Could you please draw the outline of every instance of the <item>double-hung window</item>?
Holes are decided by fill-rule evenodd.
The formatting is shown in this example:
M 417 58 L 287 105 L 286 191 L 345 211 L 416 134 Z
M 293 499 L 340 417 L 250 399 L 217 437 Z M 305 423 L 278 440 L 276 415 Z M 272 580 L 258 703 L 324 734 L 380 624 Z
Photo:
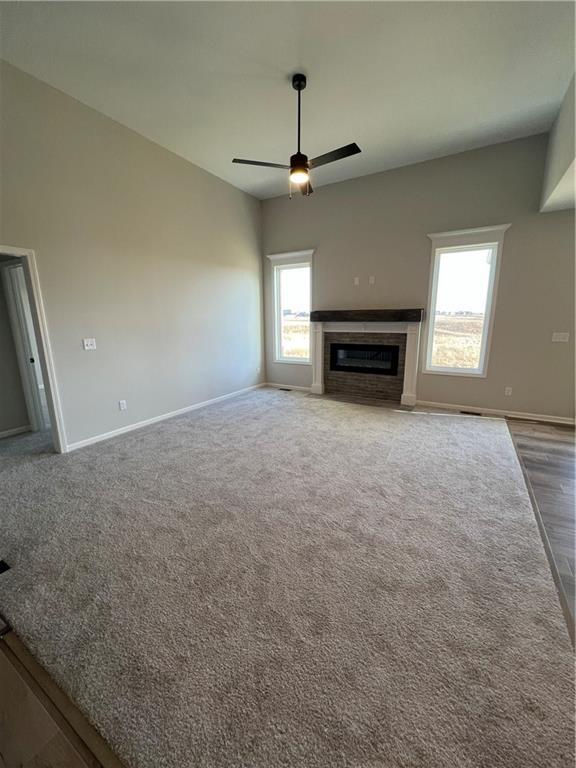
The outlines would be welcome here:
M 472 376 L 486 376 L 490 338 L 495 302 L 496 285 L 504 235 L 508 225 L 498 227 L 430 235 L 432 242 L 432 265 L 426 353 L 424 372 Z
M 310 313 L 311 297 L 312 251 L 290 254 L 282 254 L 269 257 L 272 263 L 273 277 L 274 312 L 274 357 L 276 362 L 309 364 L 311 359 L 310 354 Z

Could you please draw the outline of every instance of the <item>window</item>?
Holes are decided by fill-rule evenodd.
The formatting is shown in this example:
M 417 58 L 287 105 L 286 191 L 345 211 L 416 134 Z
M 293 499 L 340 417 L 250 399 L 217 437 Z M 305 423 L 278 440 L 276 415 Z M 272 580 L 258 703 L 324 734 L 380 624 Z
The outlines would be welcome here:
M 273 272 L 275 311 L 275 362 L 310 364 L 310 314 L 311 292 L 311 252 L 305 252 L 298 254 L 286 254 L 270 257 L 273 262 Z
M 487 364 L 487 354 L 492 322 L 497 271 L 504 233 L 508 226 L 429 236 L 433 242 L 433 259 L 428 324 L 428 331 L 425 372 L 473 376 L 484 376 Z

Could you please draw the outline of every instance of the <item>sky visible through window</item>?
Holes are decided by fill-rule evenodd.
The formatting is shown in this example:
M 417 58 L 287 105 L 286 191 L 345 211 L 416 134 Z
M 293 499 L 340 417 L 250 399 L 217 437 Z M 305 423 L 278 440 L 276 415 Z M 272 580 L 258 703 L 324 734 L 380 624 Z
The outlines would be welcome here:
M 308 313 L 310 309 L 310 287 L 309 276 L 310 268 L 308 266 L 300 268 L 293 268 L 282 270 L 281 289 L 281 305 L 283 310 L 290 310 L 295 313 L 305 312 Z
M 281 268 L 278 274 L 280 281 L 279 285 L 280 311 L 280 336 L 277 342 L 281 359 L 308 360 L 310 355 L 310 324 L 309 320 L 310 304 L 310 267 L 308 265 L 300 267 Z
M 440 254 L 440 267 L 437 292 L 436 313 L 459 312 L 483 313 L 485 309 L 490 273 L 492 248 L 483 248 L 476 250 L 445 252 Z
M 491 262 L 494 257 L 493 246 L 479 246 L 478 248 L 455 251 L 442 251 L 436 256 L 440 259 L 436 290 L 436 302 L 430 363 L 433 367 L 444 368 L 478 370 L 481 363 L 481 354 L 485 323 L 485 314 L 491 275 Z

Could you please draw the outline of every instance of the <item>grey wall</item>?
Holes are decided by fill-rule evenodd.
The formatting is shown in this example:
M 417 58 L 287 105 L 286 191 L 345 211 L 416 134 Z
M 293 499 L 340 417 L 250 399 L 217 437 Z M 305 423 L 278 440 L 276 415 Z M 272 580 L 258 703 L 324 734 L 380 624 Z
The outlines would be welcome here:
M 30 425 L 19 370 L 2 280 L 0 278 L 0 433 Z
M 314 264 L 313 309 L 427 307 L 431 245 L 427 233 L 511 223 L 505 239 L 488 372 L 485 379 L 419 373 L 418 396 L 421 400 L 568 417 L 574 416 L 574 215 L 569 211 L 539 214 L 547 136 L 536 136 L 319 188 L 311 198 L 282 196 L 263 202 L 264 254 L 315 248 Z M 269 259 L 264 258 L 267 364 L 267 381 L 304 386 L 311 384 L 311 367 L 272 363 L 272 297 Z M 571 344 L 551 343 L 552 331 L 571 331 Z M 506 386 L 514 388 L 511 398 L 503 395 Z M 353 276 L 360 276 L 360 287 L 353 287 Z M 368 286 L 368 276 L 376 276 L 376 285 Z
M 69 443 L 78 441 L 259 383 L 262 363 L 261 332 L 260 209 L 258 201 L 71 98 L 8 65 L 2 65 L 2 199 L 0 243 L 35 249 Z M 97 352 L 84 352 L 81 345 L 82 337 L 96 337 Z M 120 413 L 117 400 L 126 398 L 129 410 Z
M 576 78 L 573 78 L 568 88 L 559 113 L 550 133 L 542 196 L 542 210 L 559 210 L 574 207 L 576 194 L 574 165 L 576 156 L 575 145 L 575 98 Z

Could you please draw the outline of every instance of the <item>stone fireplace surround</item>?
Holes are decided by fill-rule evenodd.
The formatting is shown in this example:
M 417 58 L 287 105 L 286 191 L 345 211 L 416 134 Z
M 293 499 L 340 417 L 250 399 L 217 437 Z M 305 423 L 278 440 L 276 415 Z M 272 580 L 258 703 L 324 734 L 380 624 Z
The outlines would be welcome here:
M 400 348 L 400 361 L 403 357 L 403 377 L 400 387 L 398 380 L 401 375 L 401 363 L 399 366 L 398 377 L 387 383 L 382 382 L 378 392 L 370 383 L 375 377 L 365 374 L 339 373 L 340 381 L 344 381 L 344 377 L 352 377 L 341 391 L 360 394 L 355 385 L 362 383 L 358 377 L 366 377 L 366 395 L 378 396 L 384 399 L 399 399 L 402 405 L 412 406 L 416 404 L 416 388 L 418 357 L 423 309 L 415 309 L 385 310 L 317 310 L 311 312 L 312 369 L 313 374 L 311 392 L 317 394 L 323 394 L 328 389 L 332 389 L 332 373 L 328 373 L 325 381 L 325 361 L 331 341 L 352 339 L 356 333 L 359 342 L 364 342 L 371 338 L 368 334 L 378 334 L 374 337 L 375 343 L 385 343 L 398 344 Z M 398 335 L 405 336 L 405 353 L 400 339 Z

